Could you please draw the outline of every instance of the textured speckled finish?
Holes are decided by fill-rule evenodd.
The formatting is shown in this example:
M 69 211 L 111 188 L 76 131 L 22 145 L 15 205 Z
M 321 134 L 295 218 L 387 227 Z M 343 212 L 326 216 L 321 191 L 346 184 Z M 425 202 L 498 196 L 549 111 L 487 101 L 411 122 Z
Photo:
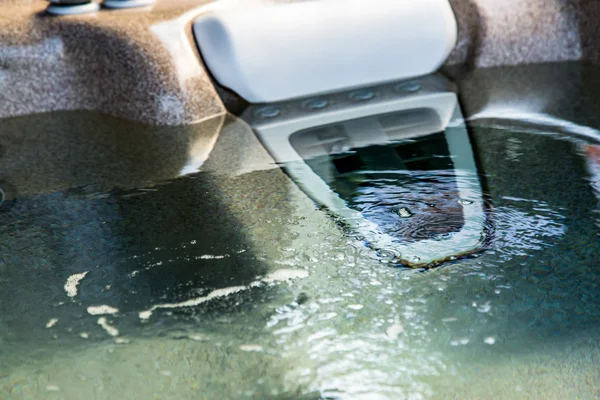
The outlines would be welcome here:
M 41 0 L 0 0 L 0 118 L 57 110 L 95 110 L 112 115 L 154 124 L 174 125 L 191 123 L 222 113 L 224 102 L 229 110 L 238 113 L 246 105 L 239 97 L 214 83 L 204 68 L 191 34 L 191 24 L 195 18 L 214 4 L 214 0 L 159 0 L 153 7 L 116 11 L 103 10 L 95 14 L 66 17 L 49 17 L 43 11 L 47 3 Z M 600 3 L 595 0 L 451 0 L 459 26 L 459 40 L 446 65 L 466 64 L 470 68 L 564 61 L 585 60 L 596 63 L 600 61 L 599 29 Z M 238 0 L 239 4 L 267 2 L 272 0 Z
M 143 121 L 148 123 L 172 125 L 190 123 L 224 112 L 224 108 L 201 62 L 191 35 L 190 23 L 209 1 L 203 0 L 160 1 L 152 7 L 120 11 L 104 10 L 93 14 L 64 17 L 52 17 L 43 13 L 47 3 L 43 1 L 0 1 L 2 12 L 0 20 L 0 117 L 4 117 L 58 110 L 96 110 L 116 116 Z
M 600 58 L 598 39 L 598 19 L 600 15 L 600 3 L 594 0 L 450 0 L 455 12 L 459 27 L 459 38 L 457 47 L 448 60 L 448 64 L 468 63 L 476 67 L 486 67 L 562 61 L 586 60 L 597 62 Z
M 593 0 L 449 0 L 454 10 L 458 25 L 458 43 L 446 62 L 447 67 L 462 65 L 469 69 L 501 66 L 587 60 L 592 63 L 600 63 L 600 23 L 600 2 Z M 234 112 L 244 105 L 236 96 L 229 95 L 223 98 L 227 108 Z

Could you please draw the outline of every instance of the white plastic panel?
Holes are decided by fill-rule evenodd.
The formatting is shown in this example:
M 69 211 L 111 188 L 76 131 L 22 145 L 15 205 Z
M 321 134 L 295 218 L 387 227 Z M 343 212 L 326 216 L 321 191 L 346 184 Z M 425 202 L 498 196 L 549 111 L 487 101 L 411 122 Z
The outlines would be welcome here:
M 434 75 L 399 84 L 392 83 L 362 90 L 362 92 L 375 94 L 368 100 L 360 101 L 353 100 L 353 91 L 342 92 L 318 97 L 328 105 L 315 109 L 305 106 L 310 99 L 300 99 L 277 104 L 249 106 L 241 117 L 249 123 L 269 152 L 303 190 L 318 204 L 324 206 L 332 213 L 343 220 L 348 227 L 362 235 L 372 248 L 392 252 L 400 259 L 402 264 L 419 267 L 478 251 L 484 245 L 485 237 L 486 210 L 472 147 L 456 94 L 441 75 Z M 411 242 L 403 241 L 385 232 L 355 209 L 350 207 L 330 185 L 310 167 L 290 141 L 291 136 L 298 132 L 333 124 L 343 124 L 349 121 L 403 111 L 425 109 L 434 112 L 440 124 L 434 131 L 443 131 L 456 175 L 456 183 L 458 191 L 456 200 L 465 199 L 470 203 L 463 207 L 464 223 L 462 229 L 449 235 L 444 239 L 428 239 Z M 369 141 L 378 144 L 388 141 L 381 132 L 368 128 L 362 132 L 365 143 L 360 143 L 359 133 L 347 132 L 353 146 L 364 146 Z M 425 124 L 423 130 L 410 132 L 413 138 L 432 134 L 431 125 Z M 418 89 L 407 91 L 401 89 L 412 86 Z M 269 108 L 269 113 L 260 112 Z
M 322 0 L 220 9 L 202 16 L 194 23 L 194 32 L 203 57 L 210 71 L 220 84 L 231 89 L 250 102 L 257 103 L 278 101 L 366 85 L 424 75 L 437 70 L 443 63 L 456 43 L 457 27 L 453 12 L 447 0 Z

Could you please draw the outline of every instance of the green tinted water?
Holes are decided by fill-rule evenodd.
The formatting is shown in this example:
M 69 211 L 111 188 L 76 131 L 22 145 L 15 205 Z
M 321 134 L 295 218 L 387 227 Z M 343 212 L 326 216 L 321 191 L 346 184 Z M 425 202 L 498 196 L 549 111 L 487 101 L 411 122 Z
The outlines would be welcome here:
M 600 396 L 599 362 L 600 282 L 600 213 L 597 168 L 599 143 L 571 136 L 477 123 L 470 132 L 489 206 L 489 243 L 483 252 L 425 272 L 391 267 L 313 203 L 271 160 L 243 124 L 228 119 L 209 158 L 199 173 L 164 182 L 152 167 L 155 161 L 179 171 L 189 162 L 169 140 L 146 159 L 142 150 L 148 138 L 140 133 L 132 154 L 112 152 L 60 169 L 60 163 L 15 157 L 14 152 L 36 146 L 16 138 L 32 120 L 12 120 L 0 138 L 4 151 L 1 178 L 16 195 L 0 211 L 0 398 L 97 399 L 333 398 L 348 399 L 567 399 L 591 399 Z M 38 126 L 70 126 L 75 135 L 96 118 L 112 127 L 118 120 L 87 113 L 63 113 L 37 117 Z M 193 143 L 200 134 L 191 129 L 167 132 L 180 143 Z M 120 177 L 137 165 L 147 173 L 127 181 Z M 42 177 L 53 176 L 55 165 L 64 174 L 48 187 Z M 122 122 L 124 132 L 143 132 L 143 127 Z M 90 149 L 101 147 L 105 137 L 92 135 Z

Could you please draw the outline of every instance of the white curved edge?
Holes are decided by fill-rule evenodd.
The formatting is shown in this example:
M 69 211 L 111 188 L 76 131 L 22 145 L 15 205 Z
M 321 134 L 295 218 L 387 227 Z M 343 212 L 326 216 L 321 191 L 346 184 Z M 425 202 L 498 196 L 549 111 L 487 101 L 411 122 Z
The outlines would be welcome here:
M 91 3 L 75 5 L 65 5 L 49 4 L 45 10 L 48 14 L 60 16 L 73 15 L 77 15 L 91 13 L 96 12 L 100 9 L 100 5 L 95 2 L 91 2 Z
M 517 121 L 521 121 L 541 126 L 551 127 L 555 129 L 560 129 L 572 134 L 595 140 L 600 140 L 600 130 L 591 127 L 579 124 L 541 112 L 523 110 L 515 107 L 497 106 L 490 106 L 480 112 L 468 118 L 469 121 L 489 119 L 500 119 Z
M 443 64 L 454 47 L 457 39 L 457 25 L 449 0 L 381 0 L 374 2 L 359 0 L 328 0 L 279 4 L 260 7 L 241 7 L 215 10 L 199 17 L 192 27 L 205 63 L 217 81 L 252 103 L 268 103 L 425 75 L 435 71 Z
M 152 5 L 157 2 L 155 0 L 104 0 L 102 4 L 103 7 L 114 9 L 123 9 L 144 7 Z
M 238 64 L 238 58 L 234 56 L 234 52 L 233 48 L 234 44 L 229 32 L 224 23 L 218 17 L 221 10 L 217 9 L 216 11 L 207 13 L 198 18 L 193 25 L 193 30 L 202 58 L 210 72 L 220 84 L 231 89 L 246 99 L 251 98 L 257 98 L 257 94 L 251 92 L 251 89 L 247 88 L 244 83 L 248 80 L 243 74 L 243 70 Z
M 483 244 L 486 216 L 482 189 L 478 176 L 473 153 L 456 94 L 451 91 L 422 95 L 417 95 L 377 104 L 371 104 L 327 114 L 322 114 L 294 120 L 281 124 L 274 123 L 269 125 L 255 127 L 255 130 L 275 160 L 283 165 L 294 180 L 312 199 L 343 219 L 355 232 L 360 233 L 373 248 L 379 250 L 393 250 L 406 264 L 424 266 L 456 256 L 477 251 Z M 308 166 L 292 146 L 289 139 L 293 133 L 308 128 L 351 119 L 417 108 L 431 108 L 439 115 L 445 130 L 445 135 L 455 168 L 459 199 L 472 200 L 472 204 L 463 206 L 464 224 L 460 231 L 454 233 L 442 240 L 424 240 L 412 243 L 398 243 L 397 239 L 380 231 L 377 225 L 363 216 L 359 211 L 350 208 L 342 198 Z M 452 249 L 452 254 L 448 254 L 448 249 Z

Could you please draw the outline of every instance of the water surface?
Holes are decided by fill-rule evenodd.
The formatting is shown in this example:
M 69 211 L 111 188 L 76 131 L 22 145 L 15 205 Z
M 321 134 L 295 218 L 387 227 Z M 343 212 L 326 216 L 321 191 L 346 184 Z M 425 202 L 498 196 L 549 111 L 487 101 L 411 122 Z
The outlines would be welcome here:
M 165 181 L 151 169 L 155 158 L 119 156 L 146 165 L 146 175 L 118 181 L 119 169 L 110 170 L 110 152 L 98 161 L 71 167 L 72 176 L 57 178 L 51 187 L 10 171 L 6 161 L 0 178 L 11 184 L 17 195 L 0 210 L 0 397 L 10 399 L 146 398 L 405 399 L 591 399 L 600 396 L 599 362 L 600 284 L 600 211 L 598 142 L 544 127 L 528 127 L 503 121 L 482 120 L 471 125 L 470 132 L 488 205 L 489 240 L 482 251 L 426 271 L 393 267 L 306 196 L 268 157 L 256 139 L 239 123 L 229 118 L 201 172 Z M 155 150 L 179 172 L 189 163 L 188 153 L 197 130 L 171 131 L 183 143 L 173 159 L 160 147 Z M 424 193 L 429 201 L 446 202 L 454 188 L 445 169 L 432 170 L 439 191 Z M 88 113 L 47 114 L 37 120 L 41 127 L 57 123 L 57 118 L 74 127 L 99 117 Z M 409 241 L 432 233 L 416 223 L 401 231 Z M 32 146 L 26 143 L 9 144 L 6 133 L 0 140 L 5 153 Z M 32 158 L 21 163 L 21 171 L 34 170 L 41 161 Z M 417 196 L 411 206 L 417 216 L 424 202 Z M 11 121 L 10 129 L 21 129 L 32 121 Z M 420 176 L 404 182 L 418 192 Z M 239 153 L 230 151 L 242 140 L 244 147 Z M 117 123 L 109 117 L 100 117 L 110 127 Z M 144 129 L 127 125 L 124 130 Z

